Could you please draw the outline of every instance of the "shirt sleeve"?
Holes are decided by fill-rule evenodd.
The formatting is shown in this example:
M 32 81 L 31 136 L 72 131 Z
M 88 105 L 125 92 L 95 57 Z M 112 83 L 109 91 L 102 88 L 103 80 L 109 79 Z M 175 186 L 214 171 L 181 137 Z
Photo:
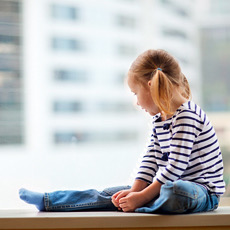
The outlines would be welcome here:
M 168 180 L 173 181 L 178 180 L 185 171 L 188 166 L 189 161 L 192 151 L 194 143 L 197 137 L 200 133 L 204 124 L 200 117 L 191 111 L 184 111 L 179 114 L 175 121 L 175 122 L 172 126 L 172 138 L 170 144 L 170 150 L 168 160 L 168 164 L 161 173 L 157 174 L 156 178 L 160 183 L 164 184 Z
M 154 132 L 151 134 L 150 143 L 147 148 L 147 150 L 144 156 L 143 156 L 141 164 L 138 171 L 136 179 L 142 180 L 145 181 L 150 184 L 152 183 L 157 171 L 158 171 L 158 167 L 156 161 L 155 152 L 157 151 L 156 148 L 156 137 L 154 133 Z

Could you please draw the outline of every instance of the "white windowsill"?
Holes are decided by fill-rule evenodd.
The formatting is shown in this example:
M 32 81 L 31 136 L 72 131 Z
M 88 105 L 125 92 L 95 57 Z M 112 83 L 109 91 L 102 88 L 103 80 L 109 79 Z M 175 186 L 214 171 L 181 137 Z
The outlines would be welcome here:
M 177 215 L 166 215 L 146 214 L 134 213 L 112 212 L 37 212 L 33 210 L 0 210 L 0 229 L 91 229 L 95 228 L 100 229 L 125 228 L 130 229 L 135 228 L 139 229 L 148 228 L 164 228 L 168 229 L 172 228 L 181 227 L 185 228 L 187 227 L 218 226 L 224 229 L 230 228 L 230 207 L 225 207 L 223 206 L 212 212 L 195 214 Z

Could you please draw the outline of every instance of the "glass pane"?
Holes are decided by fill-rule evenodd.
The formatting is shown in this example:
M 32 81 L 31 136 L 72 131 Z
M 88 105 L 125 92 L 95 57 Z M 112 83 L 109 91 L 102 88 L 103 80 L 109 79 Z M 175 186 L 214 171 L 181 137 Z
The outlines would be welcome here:
M 0 0 L 0 6 L 0 178 L 2 186 L 0 208 L 32 208 L 19 200 L 17 190 L 21 187 L 43 192 L 61 189 L 76 189 L 95 188 L 102 189 L 111 185 L 132 184 L 135 177 L 136 167 L 140 155 L 144 152 L 151 124 L 151 117 L 145 114 L 137 105 L 125 82 L 126 75 L 132 62 L 139 54 L 148 49 L 165 49 L 179 60 L 182 71 L 188 79 L 193 92 L 192 99 L 206 111 L 217 132 L 224 160 L 225 172 L 224 178 L 227 184 L 226 196 L 230 196 L 230 120 L 230 93 L 230 34 L 229 19 L 230 0 L 209 0 L 205 1 L 193 0 L 163 0 L 141 1 L 134 0 L 86 1 L 68 1 L 62 0 L 42 1 Z

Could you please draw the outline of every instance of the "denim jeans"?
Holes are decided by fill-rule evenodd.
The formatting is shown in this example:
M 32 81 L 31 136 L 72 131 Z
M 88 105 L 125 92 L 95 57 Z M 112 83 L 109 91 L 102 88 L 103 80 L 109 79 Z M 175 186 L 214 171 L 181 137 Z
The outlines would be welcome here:
M 136 209 L 135 212 L 148 213 L 176 214 L 189 213 L 201 212 L 214 210 L 218 207 L 219 197 L 214 194 L 210 194 L 204 187 L 198 184 L 191 182 L 179 180 L 174 182 L 167 181 L 161 188 L 160 195 L 155 199 L 148 203 L 142 207 Z M 116 187 L 108 188 L 100 192 L 96 190 L 92 189 L 83 191 L 58 191 L 50 193 L 45 193 L 44 200 L 45 207 L 46 211 L 114 211 L 118 209 L 112 204 L 111 200 L 111 196 L 117 192 L 121 190 L 125 190 L 130 188 L 130 186 L 120 186 Z
M 105 189 L 101 192 L 98 191 L 94 189 L 91 189 L 83 191 L 58 191 L 50 193 L 45 193 L 44 198 L 44 202 L 46 211 L 114 211 L 118 209 L 112 204 L 111 200 L 111 196 L 117 192 L 121 190 L 126 190 L 130 188 L 130 186 L 119 186 L 117 187 L 109 188 Z

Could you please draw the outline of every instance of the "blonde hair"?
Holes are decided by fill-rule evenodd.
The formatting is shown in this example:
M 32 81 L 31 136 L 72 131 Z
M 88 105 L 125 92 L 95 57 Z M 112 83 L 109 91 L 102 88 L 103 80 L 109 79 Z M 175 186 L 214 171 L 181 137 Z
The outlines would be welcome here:
M 144 87 L 148 87 L 148 82 L 151 81 L 150 91 L 153 100 L 157 107 L 165 114 L 172 115 L 171 105 L 172 93 L 175 88 L 180 88 L 181 95 L 187 99 L 190 99 L 191 95 L 191 92 L 189 84 L 186 78 L 182 72 L 180 67 L 177 61 L 170 54 L 163 50 L 148 50 L 138 56 L 136 60 L 132 64 L 128 73 L 128 77 L 133 76 L 135 81 L 142 84 Z

